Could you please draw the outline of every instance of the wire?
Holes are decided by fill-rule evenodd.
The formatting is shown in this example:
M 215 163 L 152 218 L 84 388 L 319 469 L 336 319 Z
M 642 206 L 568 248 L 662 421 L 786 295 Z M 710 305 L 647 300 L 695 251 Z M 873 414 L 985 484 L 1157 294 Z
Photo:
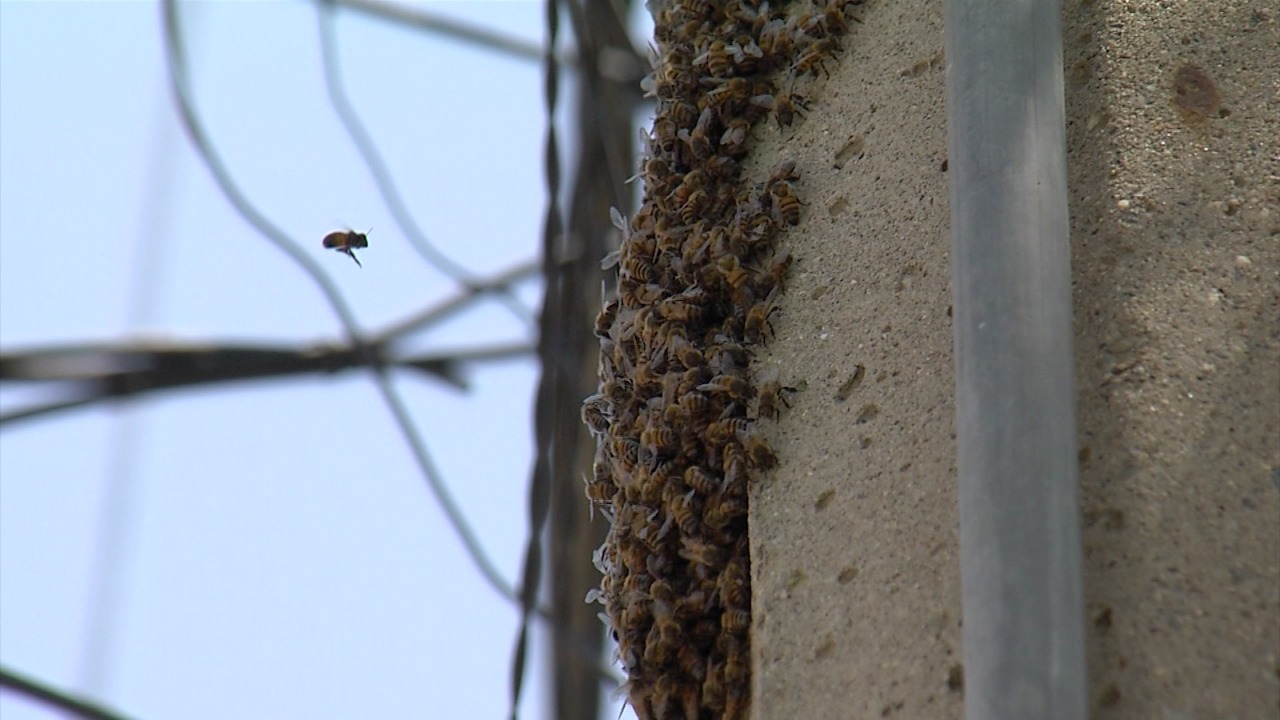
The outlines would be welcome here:
M 162 10 L 165 27 L 165 50 L 171 84 L 183 126 L 222 192 L 236 211 L 271 242 L 297 262 L 319 287 L 336 314 L 352 346 L 362 353 L 383 399 L 400 429 L 430 489 L 481 575 L 495 591 L 508 600 L 519 602 L 516 592 L 505 580 L 489 558 L 440 475 L 399 396 L 391 385 L 383 362 L 363 336 L 346 302 L 323 270 L 282 231 L 277 228 L 251 204 L 235 184 L 199 120 L 191 98 L 175 0 L 164 0 Z M 596 662 L 590 666 L 601 681 L 616 687 L 622 682 L 613 671 Z M 484 289 L 482 284 L 465 292 L 462 300 L 469 300 Z M 535 606 L 531 611 L 540 618 L 549 619 L 551 614 L 544 608 Z M 516 273 L 511 276 L 516 279 L 524 273 Z
M 564 230 L 559 205 L 560 179 L 559 152 L 555 129 L 555 114 L 558 97 L 558 66 L 555 53 L 559 22 L 557 0 L 546 0 L 547 42 L 545 56 L 545 95 L 547 130 L 544 164 L 547 182 L 547 202 L 543 238 L 543 264 L 546 287 L 542 313 L 539 351 L 542 367 L 535 408 L 535 434 L 537 443 L 534 469 L 530 485 L 529 513 L 530 523 L 521 588 L 521 619 L 512 661 L 510 718 L 517 719 L 527 652 L 529 619 L 537 601 L 541 577 L 542 551 L 542 532 L 549 514 L 555 454 L 551 447 L 562 394 L 556 391 L 560 374 L 554 357 L 556 352 L 571 350 L 559 347 L 550 329 L 556 321 L 564 322 L 557 299 L 564 278 L 561 265 L 555 262 Z
M 0 686 L 30 699 L 50 706 L 75 716 L 89 720 L 128 720 L 127 716 L 105 708 L 95 703 L 75 697 L 68 693 L 4 667 L 0 666 Z
M 385 366 L 362 336 L 351 310 L 331 280 L 313 259 L 251 204 L 235 184 L 221 158 L 216 152 L 195 111 L 188 84 L 187 66 L 182 43 L 176 0 L 165 0 L 162 7 L 165 30 L 165 46 L 171 84 L 183 126 L 222 192 L 236 211 L 273 244 L 297 263 L 319 287 L 337 316 L 351 344 L 363 354 L 379 391 L 397 423 L 430 489 L 478 570 L 492 588 L 505 597 L 515 599 L 515 593 L 490 559 L 442 479 L 401 400 L 389 382 Z
M 334 109 L 368 168 L 378 190 L 397 224 L 419 254 L 429 263 L 458 283 L 469 289 L 477 288 L 477 281 L 471 272 L 447 256 L 428 239 L 413 217 L 391 176 L 390 170 L 347 95 L 338 59 L 337 44 L 333 27 L 333 0 L 319 0 L 317 18 L 320 34 L 322 62 L 328 95 Z M 533 314 L 509 289 L 501 287 L 497 289 L 497 299 L 509 308 L 515 316 L 527 326 L 533 327 L 535 320 Z

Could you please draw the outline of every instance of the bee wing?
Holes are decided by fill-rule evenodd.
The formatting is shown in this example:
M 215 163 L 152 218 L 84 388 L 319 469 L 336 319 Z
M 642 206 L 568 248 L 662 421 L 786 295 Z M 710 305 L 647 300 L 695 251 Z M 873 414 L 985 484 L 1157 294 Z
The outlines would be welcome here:
M 615 207 L 611 206 L 610 211 L 611 221 L 613 225 L 623 233 L 624 237 L 629 234 L 629 225 L 626 217 Z

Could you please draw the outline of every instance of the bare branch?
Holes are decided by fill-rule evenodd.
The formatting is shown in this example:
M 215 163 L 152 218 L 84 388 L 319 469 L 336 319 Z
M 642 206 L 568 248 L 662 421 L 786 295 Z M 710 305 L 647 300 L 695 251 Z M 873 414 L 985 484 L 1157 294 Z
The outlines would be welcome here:
M 127 716 L 107 709 L 93 702 L 77 698 L 70 694 L 57 689 L 4 667 L 0 667 L 0 687 L 6 688 L 17 694 L 75 716 L 89 720 L 128 720 Z

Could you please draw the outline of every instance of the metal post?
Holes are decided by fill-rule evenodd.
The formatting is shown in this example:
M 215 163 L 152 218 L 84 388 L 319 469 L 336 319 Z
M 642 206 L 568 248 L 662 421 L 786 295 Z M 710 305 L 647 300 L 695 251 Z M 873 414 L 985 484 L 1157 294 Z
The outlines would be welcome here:
M 952 237 L 966 718 L 970 720 L 1085 720 L 1087 712 L 1075 423 L 1060 0 L 947 0 L 945 9 L 949 159 Z

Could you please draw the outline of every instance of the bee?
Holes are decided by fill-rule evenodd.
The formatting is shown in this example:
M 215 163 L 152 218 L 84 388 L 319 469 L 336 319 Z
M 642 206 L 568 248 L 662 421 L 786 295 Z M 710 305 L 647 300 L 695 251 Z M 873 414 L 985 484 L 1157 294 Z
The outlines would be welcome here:
M 700 515 L 693 500 L 694 492 L 690 491 L 687 495 L 681 496 L 669 504 L 669 511 L 686 539 L 697 532 L 700 521 Z
M 795 193 L 789 182 L 782 181 L 773 183 L 769 186 L 769 193 L 776 209 L 783 220 L 793 226 L 798 225 L 800 221 L 800 209 L 803 204 Z
M 756 72 L 759 68 L 761 62 L 764 58 L 764 52 L 754 40 L 747 36 L 741 35 L 736 38 L 734 43 L 727 45 L 726 49 L 732 56 L 734 67 L 739 74 L 747 75 Z
M 708 504 L 703 516 L 704 522 L 709 528 L 718 531 L 723 531 L 733 520 L 746 517 L 748 509 L 745 501 L 727 494 L 723 494 L 714 502 Z
M 598 393 L 585 399 L 583 403 L 581 412 L 583 421 L 593 435 L 600 436 L 607 433 L 611 422 L 612 404 L 604 395 Z
M 610 448 L 614 457 L 621 461 L 624 468 L 631 469 L 638 461 L 638 455 L 640 447 L 639 443 L 631 439 L 615 437 L 610 440 L 611 444 Z
M 718 77 L 724 77 L 729 74 L 730 66 L 728 52 L 726 44 L 723 40 L 713 40 L 705 52 L 694 59 L 694 66 L 705 65 L 711 76 Z
M 702 353 L 687 340 L 682 333 L 680 335 L 672 335 L 670 345 L 680 363 L 686 368 L 700 367 L 706 365 L 706 360 Z
M 750 419 L 738 417 L 731 417 L 711 423 L 707 431 L 707 441 L 715 445 L 721 445 L 736 437 L 740 437 L 750 433 L 752 425 Z
M 676 296 L 662 300 L 657 306 L 659 314 L 667 320 L 688 324 L 697 324 L 703 316 L 703 307 L 680 297 Z
M 639 283 L 650 283 L 653 279 L 653 269 L 651 264 L 645 259 L 632 253 L 622 264 L 622 271 L 620 274 L 624 279 L 633 280 Z
M 783 407 L 791 407 L 785 393 L 796 393 L 796 388 L 781 385 L 777 379 L 773 378 L 762 383 L 759 392 L 758 416 L 777 420 Z
M 745 688 L 749 678 L 749 672 L 748 655 L 744 641 L 731 635 L 724 638 L 725 667 L 724 672 L 725 681 L 731 687 Z
M 788 159 L 780 162 L 773 170 L 768 180 L 767 185 L 771 186 L 778 183 L 796 181 L 799 177 L 795 170 L 795 160 Z
M 680 220 L 686 224 L 692 224 L 704 211 L 710 202 L 710 198 L 706 191 L 700 189 L 694 191 L 690 194 L 689 199 L 679 209 Z
M 803 111 L 809 110 L 810 106 L 802 96 L 792 93 L 774 99 L 772 107 L 775 116 L 775 120 L 780 128 L 792 125 L 796 117 L 803 117 Z
M 721 617 L 721 621 L 724 632 L 739 635 L 744 634 L 750 629 L 751 623 L 751 615 L 749 611 L 743 609 L 731 608 L 724 611 Z
M 770 320 L 771 315 L 779 309 L 772 303 L 777 292 L 776 287 L 765 300 L 751 307 L 747 312 L 744 323 L 744 334 L 747 341 L 753 343 L 762 344 L 768 336 L 772 334 L 774 330 Z
M 711 495 L 717 491 L 720 484 L 712 475 L 702 468 L 697 466 L 691 466 L 686 469 L 684 477 L 686 484 L 692 489 L 704 495 Z
M 731 400 L 745 402 L 751 399 L 755 393 L 755 389 L 749 382 L 742 378 L 734 375 L 721 374 L 713 378 L 710 382 L 700 385 L 696 389 L 704 392 L 719 393 L 728 396 Z
M 793 49 L 792 35 L 787 30 L 785 22 L 779 18 L 775 18 L 765 23 L 756 36 L 763 53 L 772 58 L 784 58 L 790 55 Z
M 748 272 L 741 266 L 737 255 L 724 255 L 718 259 L 715 266 L 719 273 L 731 290 L 736 290 L 743 286 L 750 276 Z
M 735 118 L 730 121 L 726 130 L 720 138 L 720 145 L 723 152 L 730 155 L 739 155 L 745 151 L 745 143 L 750 131 L 750 122 L 743 118 Z
M 749 463 L 754 469 L 767 470 L 777 466 L 777 458 L 773 451 L 765 441 L 753 435 L 747 436 L 744 448 Z
M 702 542 L 687 536 L 681 539 L 683 546 L 680 552 L 680 556 L 693 563 L 711 568 L 719 568 L 723 560 L 723 549 L 712 544 Z
M 716 88 L 705 95 L 703 99 L 707 108 L 719 108 L 731 101 L 749 99 L 751 87 L 747 80 L 743 78 L 733 78 L 723 82 Z
M 607 483 L 603 483 L 588 481 L 584 483 L 586 497 L 595 504 L 608 506 L 607 505 L 611 504 L 618 490 L 617 486 L 611 482 Z
M 824 76 L 830 76 L 825 66 L 825 62 L 836 48 L 833 39 L 825 38 L 813 42 L 796 61 L 792 68 L 792 78 L 808 73 L 816 78 L 820 70 Z
M 756 278 L 757 287 L 762 290 L 766 289 L 771 290 L 775 287 L 781 287 L 793 261 L 789 252 L 785 251 L 775 256 L 767 271 Z
M 710 406 L 710 402 L 707 396 L 700 392 L 694 391 L 690 391 L 681 395 L 678 401 L 678 405 L 688 416 L 694 416 L 702 414 L 706 412 Z
M 362 265 L 355 254 L 354 249 L 368 247 L 367 233 L 372 230 L 361 233 L 351 230 L 329 232 L 323 239 L 322 243 L 324 248 L 337 250 L 349 256 L 362 268 Z
M 750 600 L 747 588 L 748 575 L 745 565 L 745 560 L 736 556 L 727 563 L 718 581 L 718 588 L 722 605 L 727 608 L 747 608 Z
M 668 426 L 661 424 L 655 424 L 645 429 L 641 434 L 640 442 L 642 446 L 659 451 L 669 451 L 679 445 L 679 436 Z
M 595 325 L 595 333 L 596 337 L 602 340 L 611 339 L 610 331 L 617 317 L 618 311 L 620 304 L 617 299 L 612 299 L 605 303 L 597 317 Z

